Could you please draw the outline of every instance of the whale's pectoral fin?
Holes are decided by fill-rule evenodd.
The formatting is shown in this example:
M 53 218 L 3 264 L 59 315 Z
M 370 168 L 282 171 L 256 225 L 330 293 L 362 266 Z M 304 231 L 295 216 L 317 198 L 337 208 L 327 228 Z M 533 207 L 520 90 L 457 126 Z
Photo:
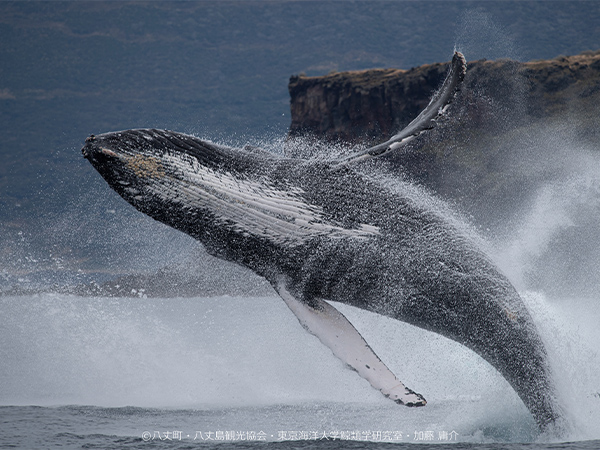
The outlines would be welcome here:
M 287 289 L 285 283 L 281 283 L 276 287 L 278 292 L 288 306 L 294 313 L 302 325 L 321 340 L 341 360 L 355 370 L 375 388 L 397 403 L 409 406 L 424 406 L 427 402 L 423 397 L 408 388 L 398 380 L 373 351 L 352 324 L 335 308 L 324 300 L 313 299 L 309 305 L 295 298 Z
M 464 56 L 459 52 L 455 52 L 451 63 L 449 72 L 440 89 L 434 94 L 426 108 L 407 126 L 387 141 L 362 151 L 353 154 L 339 160 L 337 165 L 341 166 L 373 158 L 397 149 L 401 147 L 425 131 L 435 127 L 437 119 L 444 114 L 447 108 L 454 98 L 457 91 L 458 91 L 466 73 L 466 62 Z

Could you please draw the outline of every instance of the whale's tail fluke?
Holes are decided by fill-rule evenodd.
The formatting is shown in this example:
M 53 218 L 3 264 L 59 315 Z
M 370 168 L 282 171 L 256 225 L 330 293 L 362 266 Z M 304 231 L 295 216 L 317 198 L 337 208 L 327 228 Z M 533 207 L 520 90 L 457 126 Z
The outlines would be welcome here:
M 426 108 L 407 126 L 387 141 L 362 151 L 353 154 L 339 160 L 338 165 L 345 165 L 373 158 L 397 149 L 401 147 L 422 133 L 435 127 L 437 121 L 445 112 L 453 100 L 463 81 L 466 73 L 466 61 L 461 52 L 455 52 L 451 63 L 449 72 L 441 88 L 434 94 Z

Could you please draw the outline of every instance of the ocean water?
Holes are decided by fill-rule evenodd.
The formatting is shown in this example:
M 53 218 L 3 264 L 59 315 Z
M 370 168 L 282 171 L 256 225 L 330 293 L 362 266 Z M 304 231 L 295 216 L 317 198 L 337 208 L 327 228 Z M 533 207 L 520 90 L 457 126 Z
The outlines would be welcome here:
M 429 403 L 423 408 L 405 408 L 386 399 L 340 361 L 313 336 L 306 332 L 280 299 L 274 297 L 152 298 L 93 298 L 49 294 L 0 298 L 3 322 L 0 334 L 0 448 L 155 448 L 251 447 L 298 448 L 399 448 L 417 444 L 439 448 L 600 448 L 599 337 L 597 326 L 600 316 L 592 301 L 552 302 L 536 292 L 522 294 L 547 342 L 568 425 L 560 434 L 539 435 L 531 416 L 505 380 L 481 358 L 453 341 L 391 319 L 336 303 L 385 362 L 408 386 L 424 395 Z

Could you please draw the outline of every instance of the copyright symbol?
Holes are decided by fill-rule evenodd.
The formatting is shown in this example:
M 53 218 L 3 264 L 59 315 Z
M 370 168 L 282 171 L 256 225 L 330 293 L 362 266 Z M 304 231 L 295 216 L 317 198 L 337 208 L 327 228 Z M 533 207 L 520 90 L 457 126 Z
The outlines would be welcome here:
M 144 431 L 142 434 L 142 438 L 144 441 L 148 441 L 151 440 L 152 434 L 151 436 L 151 432 L 147 431 Z

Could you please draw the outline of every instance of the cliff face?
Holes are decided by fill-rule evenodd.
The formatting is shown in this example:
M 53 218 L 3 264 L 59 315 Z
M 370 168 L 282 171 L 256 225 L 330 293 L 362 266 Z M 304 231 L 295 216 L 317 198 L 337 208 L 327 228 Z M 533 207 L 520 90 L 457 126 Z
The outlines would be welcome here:
M 377 140 L 386 138 L 407 124 L 426 106 L 433 91 L 439 87 L 448 69 L 448 63 L 423 65 L 409 70 L 389 69 L 377 69 L 355 72 L 335 73 L 319 77 L 292 76 L 289 84 L 292 121 L 289 132 L 293 136 L 309 134 L 319 138 L 338 139 L 351 142 Z M 487 126 L 487 117 L 502 108 L 508 108 L 517 113 L 539 118 L 552 116 L 565 111 L 575 101 L 600 98 L 600 51 L 549 60 L 520 63 L 508 60 L 494 61 L 484 60 L 469 62 L 462 101 L 470 104 L 467 113 L 476 125 Z
M 292 121 L 290 129 L 291 134 L 308 133 L 321 137 L 330 137 L 353 141 L 357 139 L 374 138 L 390 134 L 419 113 L 427 104 L 432 91 L 439 85 L 447 69 L 447 64 L 432 64 L 407 71 L 395 69 L 378 69 L 356 72 L 335 73 L 322 77 L 292 77 L 289 86 Z

